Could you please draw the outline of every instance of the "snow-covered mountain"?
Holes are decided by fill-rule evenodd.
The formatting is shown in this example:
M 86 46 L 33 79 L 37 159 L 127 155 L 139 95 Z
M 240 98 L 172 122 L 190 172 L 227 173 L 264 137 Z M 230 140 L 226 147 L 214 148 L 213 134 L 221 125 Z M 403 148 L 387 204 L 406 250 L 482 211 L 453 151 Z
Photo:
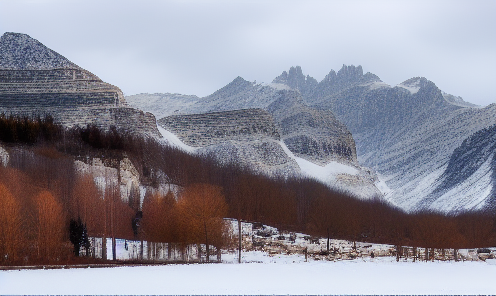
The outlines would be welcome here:
M 201 151 L 213 152 L 223 161 L 235 161 L 271 175 L 306 175 L 324 182 L 332 186 L 352 192 L 361 197 L 371 198 L 382 194 L 374 184 L 378 178 L 369 170 L 358 166 L 355 143 L 349 130 L 329 110 L 321 110 L 307 106 L 299 92 L 279 83 L 267 84 L 256 84 L 238 77 L 230 83 L 209 96 L 203 98 L 189 97 L 173 94 L 136 95 L 126 98 L 130 105 L 154 113 L 158 117 L 169 115 L 161 118 L 158 122 L 161 127 L 174 134 L 186 144 L 201 147 Z M 237 137 L 239 130 L 250 131 L 255 124 L 271 126 L 273 120 L 277 131 L 277 139 L 248 139 L 241 140 Z M 251 113 L 259 115 L 262 110 L 271 117 L 245 116 Z M 192 133 L 199 139 L 195 144 L 191 142 Z M 191 126 L 191 122 L 196 122 L 195 127 Z M 311 172 L 308 168 L 312 168 L 316 172 Z M 169 109 L 168 113 L 160 111 Z
M 345 66 L 336 74 L 333 70 L 311 90 L 307 89 L 301 92 L 308 105 L 324 110 L 331 110 L 350 130 L 356 143 L 359 163 L 377 171 L 391 190 L 386 199 L 406 210 L 432 209 L 447 212 L 487 207 L 489 202 L 494 199 L 495 182 L 484 179 L 480 170 L 485 171 L 487 164 L 477 162 L 471 165 L 481 169 L 467 171 L 456 179 L 456 186 L 447 186 L 444 176 L 458 174 L 454 166 L 448 166 L 456 148 L 461 146 L 465 139 L 475 133 L 494 124 L 496 116 L 496 103 L 484 108 L 465 102 L 460 98 L 442 92 L 433 82 L 421 77 L 412 78 L 396 86 L 390 86 L 383 82 L 375 75 L 370 73 L 364 74 L 361 67 Z M 288 82 L 301 76 L 298 71 L 289 71 L 294 73 L 295 78 L 287 77 Z M 307 76 L 305 81 L 313 81 Z M 478 202 L 472 201 L 476 195 Z M 278 76 L 274 81 L 281 82 Z
M 154 116 L 127 106 L 121 90 L 117 87 L 104 82 L 94 74 L 78 66 L 59 54 L 45 46 L 37 40 L 25 34 L 7 32 L 0 37 L 0 113 L 24 115 L 34 117 L 47 114 L 52 115 L 57 122 L 67 126 L 94 124 L 103 128 L 108 128 L 112 125 L 129 131 L 149 134 L 159 136 Z

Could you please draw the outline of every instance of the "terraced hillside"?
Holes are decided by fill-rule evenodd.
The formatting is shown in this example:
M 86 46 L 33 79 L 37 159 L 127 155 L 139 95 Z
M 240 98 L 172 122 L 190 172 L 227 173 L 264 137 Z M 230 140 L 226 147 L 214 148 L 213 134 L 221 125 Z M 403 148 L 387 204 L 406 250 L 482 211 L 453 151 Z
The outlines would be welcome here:
M 34 116 L 46 114 L 50 114 L 59 122 L 67 126 L 93 124 L 106 128 L 112 125 L 131 131 L 159 135 L 155 125 L 154 115 L 127 107 L 122 91 L 117 87 L 104 82 L 94 74 L 78 66 L 54 51 L 48 48 L 38 41 L 24 34 L 14 33 L 5 33 L 0 39 L 0 113 Z
M 200 153 L 210 154 L 222 163 L 236 163 L 270 175 L 290 176 L 296 173 L 298 166 L 294 160 L 288 156 L 281 145 L 281 137 L 273 118 L 267 111 L 260 109 L 245 109 L 241 110 L 185 115 L 173 115 L 157 120 L 160 126 L 174 134 L 184 143 L 198 149 Z
M 251 141 L 262 140 L 266 138 L 272 139 L 278 141 L 280 137 L 272 117 L 269 113 L 261 109 L 247 109 L 245 110 L 240 110 L 187 115 L 175 115 L 162 118 L 158 122 L 162 127 L 170 131 L 180 137 L 184 143 L 194 147 L 202 147 L 211 145 L 225 141 Z

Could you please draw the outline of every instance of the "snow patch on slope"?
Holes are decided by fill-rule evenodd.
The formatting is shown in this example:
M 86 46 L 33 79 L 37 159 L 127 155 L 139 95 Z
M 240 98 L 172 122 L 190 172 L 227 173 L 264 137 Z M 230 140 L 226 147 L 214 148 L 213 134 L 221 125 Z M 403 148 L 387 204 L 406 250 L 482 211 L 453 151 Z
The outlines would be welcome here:
M 277 90 L 292 90 L 292 88 L 285 84 L 279 83 L 271 83 L 267 84 L 264 84 L 265 87 L 265 85 Z
M 158 125 L 157 126 L 157 127 L 159 131 L 163 138 L 161 140 L 166 143 L 170 145 L 178 148 L 186 152 L 191 153 L 195 153 L 197 150 L 197 148 L 187 145 L 180 140 L 176 135 L 167 130 L 166 130 Z
M 7 151 L 3 148 L 0 145 L 0 164 L 4 166 L 5 168 L 8 164 L 9 160 L 9 155 Z
M 369 83 L 363 85 L 365 86 L 368 86 L 370 90 L 374 90 L 384 88 L 388 88 L 392 87 L 388 84 L 384 82 L 380 81 L 376 81 L 372 82 Z
M 366 179 L 371 177 L 368 172 L 354 166 L 341 163 L 336 161 L 332 161 L 323 166 L 314 163 L 296 156 L 289 150 L 284 142 L 280 141 L 281 146 L 288 156 L 295 160 L 301 170 L 301 174 L 307 177 L 312 178 L 325 184 L 329 185 L 333 188 L 345 191 L 361 199 L 368 199 L 388 193 L 391 191 L 384 182 L 379 179 L 374 181 L 368 180 Z M 380 184 L 382 189 L 380 189 L 376 186 Z
M 482 208 L 489 197 L 492 189 L 492 166 L 491 168 L 492 157 L 489 157 L 479 169 L 462 183 L 445 193 L 432 204 L 430 208 L 447 212 L 466 209 L 473 209 L 477 210 Z
M 413 94 L 417 93 L 420 89 L 420 79 L 417 79 L 410 82 L 404 82 L 400 84 L 397 85 L 397 87 L 400 87 L 407 90 L 412 94 Z M 410 81 L 409 79 L 408 81 Z

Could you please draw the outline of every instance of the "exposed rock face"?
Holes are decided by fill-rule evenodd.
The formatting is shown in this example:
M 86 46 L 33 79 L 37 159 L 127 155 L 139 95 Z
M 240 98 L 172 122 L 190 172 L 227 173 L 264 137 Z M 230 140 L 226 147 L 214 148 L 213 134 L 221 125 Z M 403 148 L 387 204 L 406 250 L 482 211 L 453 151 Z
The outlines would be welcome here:
M 2 57 L 0 60 L 0 69 L 23 70 L 41 70 L 64 69 L 80 69 L 78 66 L 68 60 L 64 57 L 43 45 L 38 41 L 25 34 L 6 32 L 0 39 L 0 56 Z
M 460 146 L 454 150 L 443 173 L 436 180 L 436 187 L 424 202 L 424 204 L 431 203 L 430 207 L 437 207 L 449 202 L 451 211 L 463 210 L 467 208 L 496 210 L 496 124 L 477 132 L 464 140 Z M 461 191 L 464 196 L 463 200 L 456 197 Z
M 213 154 L 221 163 L 236 163 L 273 175 L 294 175 L 297 165 L 284 151 L 280 144 L 280 136 L 273 118 L 268 112 L 261 109 L 246 109 L 242 110 L 186 115 L 175 115 L 162 118 L 157 122 L 160 126 L 176 135 L 186 144 L 200 149 L 200 153 Z
M 395 204 L 406 210 L 430 209 L 448 212 L 479 208 L 487 205 L 495 185 L 488 181 L 480 182 L 476 180 L 483 177 L 482 171 L 486 171 L 488 160 L 483 163 L 476 161 L 471 163 L 472 170 L 464 170 L 465 174 L 455 174 L 460 169 L 450 164 L 455 148 L 459 147 L 468 136 L 493 124 L 496 112 L 496 105 L 491 105 L 485 108 L 476 108 L 462 99 L 442 92 L 433 82 L 421 77 L 412 78 L 394 87 L 385 84 L 375 75 L 368 73 L 363 75 L 361 67 L 344 67 L 336 74 L 332 71 L 315 89 L 311 96 L 306 96 L 305 100 L 321 110 L 331 110 L 350 130 L 356 143 L 359 163 L 378 171 L 391 191 L 386 198 Z M 470 187 L 479 189 L 468 192 Z M 454 182 L 449 185 L 447 180 Z
M 311 96 L 318 84 L 317 80 L 312 77 L 308 75 L 305 77 L 302 72 L 301 66 L 290 67 L 289 74 L 285 71 L 279 76 L 274 79 L 272 83 L 284 84 L 288 86 L 293 89 L 300 91 L 303 97 Z
M 267 109 L 274 117 L 278 125 L 283 140 L 286 145 L 295 155 L 324 166 L 332 160 L 343 160 L 352 163 L 356 163 L 356 156 L 355 143 L 351 134 L 348 130 L 345 125 L 338 121 L 330 111 L 318 110 L 304 105 L 300 96 L 296 93 L 292 91 L 282 90 L 278 92 L 279 96 Z
M 200 153 L 210 153 L 216 155 L 219 161 L 240 163 L 268 175 L 278 175 L 291 176 L 304 175 L 313 177 L 329 185 L 351 192 L 357 196 L 369 198 L 381 194 L 374 185 L 377 180 L 373 173 L 368 172 L 357 165 L 355 145 L 351 134 L 345 126 L 337 120 L 330 111 L 320 110 L 306 106 L 298 90 L 292 90 L 280 83 L 268 85 L 255 84 L 238 77 L 232 82 L 208 97 L 202 98 L 189 98 L 185 96 L 168 94 L 138 95 L 134 96 L 129 100 L 137 107 L 143 107 L 158 114 L 168 106 L 175 107 L 174 114 L 191 114 L 180 116 L 168 116 L 158 121 L 160 125 L 177 136 L 186 144 L 197 147 Z M 264 126 L 269 133 L 249 133 L 254 126 Z M 314 165 L 320 173 L 316 175 L 308 172 Z M 153 103 L 147 103 L 144 99 L 152 98 Z M 182 106 L 177 102 L 186 102 Z
M 127 107 L 122 92 L 119 88 L 104 82 L 96 76 L 88 71 L 81 68 L 26 34 L 6 33 L 0 38 L 0 112 L 28 115 L 39 115 L 50 114 L 59 122 L 66 125 L 83 125 L 94 123 L 105 128 L 114 125 L 125 130 L 158 135 L 155 124 L 149 125 L 154 115 L 145 113 Z
M 225 141 L 253 141 L 268 138 L 278 141 L 280 137 L 273 120 L 270 114 L 263 110 L 259 109 L 245 109 L 247 110 L 228 111 L 211 113 L 188 115 L 176 115 L 163 118 L 158 121 L 161 126 L 175 134 L 182 139 L 184 143 L 194 147 L 202 147 L 211 145 Z
M 163 114 L 160 110 L 166 110 L 164 106 L 173 107 L 168 110 L 175 109 L 173 114 L 196 114 L 209 112 L 228 111 L 255 108 L 267 110 L 274 118 L 279 133 L 290 150 L 298 156 L 320 164 L 324 164 L 331 160 L 339 159 L 343 161 L 356 162 L 356 149 L 351 135 L 344 125 L 340 123 L 329 111 L 323 111 L 305 106 L 299 93 L 293 90 L 281 90 L 270 85 L 262 85 L 249 82 L 238 76 L 229 84 L 209 96 L 204 98 L 188 97 L 179 95 L 163 94 L 148 95 L 144 94 L 130 97 L 133 106 L 154 112 L 156 116 Z M 145 100 L 150 98 L 156 102 L 149 105 Z M 289 98 L 286 103 L 284 98 Z M 248 112 L 246 116 L 251 116 Z
M 89 164 L 78 160 L 75 161 L 75 166 L 78 172 L 77 173 L 91 175 L 93 178 L 95 183 L 99 189 L 104 194 L 109 185 L 116 186 L 119 188 L 121 199 L 127 202 L 133 195 L 139 195 L 140 180 L 140 176 L 137 170 L 129 159 L 125 158 L 120 161 L 113 159 L 108 163 L 109 159 L 104 162 L 98 158 L 93 158 Z
M 9 155 L 7 151 L 2 147 L 0 145 L 0 165 L 1 165 L 5 167 L 8 165 L 9 159 Z

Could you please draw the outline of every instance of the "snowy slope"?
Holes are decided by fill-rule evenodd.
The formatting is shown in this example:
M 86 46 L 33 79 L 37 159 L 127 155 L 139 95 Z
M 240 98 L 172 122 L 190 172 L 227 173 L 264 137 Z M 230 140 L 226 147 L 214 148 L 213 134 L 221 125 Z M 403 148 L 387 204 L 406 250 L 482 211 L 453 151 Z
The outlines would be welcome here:
M 333 112 L 339 120 L 345 124 L 352 133 L 356 145 L 359 164 L 377 171 L 381 181 L 378 185 L 386 195 L 388 201 L 408 211 L 427 209 L 448 212 L 481 208 L 489 205 L 489 201 L 493 199 L 496 188 L 488 162 L 473 162 L 471 173 L 457 179 L 457 185 L 447 188 L 442 176 L 446 176 L 449 162 L 455 150 L 470 135 L 495 123 L 496 104 L 482 108 L 466 102 L 461 98 L 444 93 L 432 82 L 422 77 L 411 78 L 394 87 L 389 86 L 372 74 L 367 77 L 359 67 L 343 67 L 338 73 L 332 73 L 318 84 L 313 92 L 306 90 L 302 93 L 309 94 L 304 99 L 315 107 Z M 287 76 L 286 81 L 294 81 L 297 77 Z M 301 73 L 299 86 L 303 82 Z M 456 175 L 457 171 L 452 171 L 450 175 Z
M 331 161 L 324 166 L 316 164 L 303 158 L 295 156 L 293 152 L 291 152 L 283 141 L 270 140 L 271 144 L 276 146 L 285 153 L 285 157 L 291 160 L 294 164 L 289 172 L 287 167 L 275 166 L 271 168 L 267 166 L 255 165 L 251 167 L 269 175 L 284 173 L 289 176 L 296 176 L 300 175 L 312 178 L 334 188 L 346 191 L 360 198 L 373 198 L 384 194 L 374 184 L 379 184 L 379 180 L 372 172 L 350 163 L 344 163 L 336 161 Z M 232 141 L 204 147 L 193 147 L 183 143 L 177 136 L 158 125 L 158 129 L 162 135 L 164 142 L 189 153 L 207 153 L 214 152 L 218 155 L 222 155 L 222 159 L 241 162 L 236 157 L 245 154 L 245 158 L 257 153 L 251 150 L 245 143 L 237 143 L 235 151 L 233 151 L 228 147 L 234 147 Z M 383 190 L 387 192 L 387 187 Z

